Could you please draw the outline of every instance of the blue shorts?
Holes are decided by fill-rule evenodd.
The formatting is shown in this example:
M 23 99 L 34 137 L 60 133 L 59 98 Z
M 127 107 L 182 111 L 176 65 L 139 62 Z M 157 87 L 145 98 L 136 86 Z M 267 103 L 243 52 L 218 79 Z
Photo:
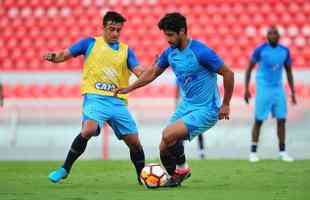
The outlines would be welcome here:
M 119 140 L 124 136 L 130 134 L 138 134 L 137 126 L 124 101 L 120 99 L 114 97 L 97 95 L 95 94 L 84 94 L 83 109 L 83 122 L 86 120 L 93 120 L 97 122 L 100 128 L 102 128 L 106 121 L 114 131 Z
M 188 130 L 188 135 L 186 139 L 191 140 L 198 135 L 199 135 L 205 132 L 214 126 L 218 120 L 218 118 L 219 108 L 196 107 L 193 107 L 185 103 L 180 103 L 177 108 L 175 113 L 174 113 L 170 119 L 170 124 L 174 123 L 179 120 L 183 121 Z
M 267 87 L 257 87 L 256 93 L 255 110 L 255 118 L 262 121 L 267 119 L 270 112 L 271 112 L 273 117 L 279 119 L 286 119 L 287 115 L 287 102 L 285 92 L 283 88 L 284 87 L 265 88 Z

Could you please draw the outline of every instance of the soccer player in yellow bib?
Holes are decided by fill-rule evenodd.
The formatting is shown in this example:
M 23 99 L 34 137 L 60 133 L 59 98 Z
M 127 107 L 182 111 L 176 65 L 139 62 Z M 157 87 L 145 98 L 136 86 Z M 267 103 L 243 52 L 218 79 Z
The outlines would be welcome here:
M 66 159 L 61 167 L 51 173 L 48 177 L 52 182 L 57 183 L 68 176 L 72 165 L 85 150 L 89 139 L 100 134 L 100 130 L 106 121 L 110 125 L 119 139 L 124 141 L 129 149 L 131 159 L 136 169 L 139 183 L 139 175 L 145 163 L 145 159 L 144 152 L 139 140 L 137 126 L 127 107 L 128 94 L 113 96 L 113 91 L 117 88 L 128 86 L 131 72 L 138 77 L 142 74 L 143 70 L 139 65 L 138 61 L 132 49 L 128 48 L 126 44 L 119 42 L 120 33 L 126 20 L 122 15 L 116 12 L 108 11 L 103 18 L 103 35 L 98 37 L 91 37 L 83 39 L 73 45 L 69 48 L 63 51 L 46 53 L 43 57 L 47 60 L 54 63 L 58 63 L 80 55 L 84 55 L 84 62 L 81 89 L 83 97 L 83 123 L 81 132 L 74 140 L 69 151 Z

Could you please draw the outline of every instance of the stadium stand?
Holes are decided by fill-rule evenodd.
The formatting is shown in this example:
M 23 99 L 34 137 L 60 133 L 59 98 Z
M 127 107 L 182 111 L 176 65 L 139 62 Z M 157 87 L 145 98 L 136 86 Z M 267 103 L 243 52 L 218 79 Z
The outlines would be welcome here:
M 179 11 L 187 15 L 190 26 L 189 30 L 193 38 L 198 38 L 204 41 L 221 55 L 229 66 L 237 70 L 243 70 L 247 66 L 248 58 L 254 47 L 263 41 L 265 28 L 272 24 L 278 25 L 283 35 L 282 42 L 290 47 L 292 56 L 294 60 L 294 66 L 298 69 L 308 69 L 310 65 L 310 26 L 308 22 L 310 18 L 310 1 L 304 0 L 284 0 L 280 1 L 272 0 L 261 1 L 255 0 L 213 0 L 211 5 L 209 0 L 178 0 L 174 1 L 166 0 L 109 0 L 105 1 L 87 0 L 42 0 L 3 0 L 0 7 L 0 70 L 3 74 L 7 72 L 14 73 L 35 72 L 39 71 L 54 72 L 80 71 L 82 66 L 82 59 L 77 59 L 61 64 L 56 65 L 45 62 L 41 59 L 42 53 L 48 50 L 53 50 L 65 48 L 80 38 L 101 33 L 101 16 L 107 10 L 115 10 L 124 14 L 129 19 L 122 35 L 122 40 L 127 42 L 136 52 L 142 64 L 147 65 L 153 62 L 154 58 L 166 45 L 156 25 L 160 17 L 166 12 Z M 79 85 L 62 83 L 57 84 L 41 83 L 43 84 L 4 83 L 5 96 L 11 98 L 78 97 Z M 150 88 L 137 91 L 134 95 L 143 95 L 148 94 L 156 96 L 172 95 L 174 88 L 169 86 L 160 89 Z M 309 97 L 309 88 L 301 84 L 297 88 L 297 92 Z M 237 89 L 237 94 L 242 95 L 242 84 Z

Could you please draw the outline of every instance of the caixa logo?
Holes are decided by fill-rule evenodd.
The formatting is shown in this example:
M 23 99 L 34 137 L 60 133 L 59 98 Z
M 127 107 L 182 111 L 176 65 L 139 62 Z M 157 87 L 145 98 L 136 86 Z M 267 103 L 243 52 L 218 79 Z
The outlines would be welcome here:
M 105 83 L 101 82 L 97 82 L 95 85 L 96 89 L 107 91 L 113 92 L 111 91 L 113 91 L 117 88 L 115 84 Z

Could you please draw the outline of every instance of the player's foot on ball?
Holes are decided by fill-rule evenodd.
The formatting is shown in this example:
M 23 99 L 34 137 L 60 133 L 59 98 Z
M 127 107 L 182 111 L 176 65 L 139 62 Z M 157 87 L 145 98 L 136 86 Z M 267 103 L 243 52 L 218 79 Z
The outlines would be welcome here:
M 287 152 L 280 152 L 279 157 L 280 160 L 287 162 L 293 162 L 294 161 L 294 157 L 293 159 L 289 154 L 288 156 Z
M 173 175 L 169 178 L 164 186 L 167 187 L 175 187 L 180 186 L 183 181 L 187 179 L 191 176 L 191 168 L 180 168 L 175 170 Z
M 58 183 L 63 179 L 64 179 L 68 176 L 68 172 L 63 168 L 62 167 L 60 168 L 59 169 L 54 171 L 49 174 L 48 179 L 54 183 Z
M 250 153 L 249 157 L 249 161 L 252 162 L 258 162 L 260 160 L 256 153 Z

